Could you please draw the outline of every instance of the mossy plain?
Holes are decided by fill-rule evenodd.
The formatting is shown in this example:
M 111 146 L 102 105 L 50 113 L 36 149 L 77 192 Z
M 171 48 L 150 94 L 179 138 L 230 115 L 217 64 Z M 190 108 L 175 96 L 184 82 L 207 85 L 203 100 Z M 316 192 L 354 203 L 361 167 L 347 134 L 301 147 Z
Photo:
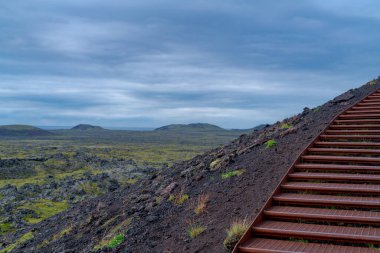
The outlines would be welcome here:
M 174 131 L 149 131 L 145 132 L 133 131 L 80 131 L 59 130 L 53 131 L 53 135 L 37 137 L 0 138 L 0 161 L 17 161 L 14 166 L 0 166 L 0 204 L 6 203 L 7 199 L 1 191 L 10 185 L 19 189 L 32 186 L 39 186 L 42 190 L 47 185 L 54 183 L 59 185 L 63 181 L 77 182 L 78 191 L 82 192 L 83 197 L 69 201 L 63 194 L 58 200 L 47 196 L 30 192 L 30 196 L 21 201 L 13 200 L 14 206 L 13 214 L 24 210 L 29 210 L 33 214 L 25 214 L 23 220 L 28 224 L 34 224 L 65 210 L 76 202 L 86 198 L 95 197 L 107 192 L 106 187 L 89 179 L 105 173 L 116 179 L 121 186 L 137 183 L 140 177 L 144 176 L 148 167 L 151 174 L 159 171 L 163 168 L 169 167 L 177 162 L 187 160 L 208 150 L 230 141 L 245 132 L 241 131 L 192 131 L 188 132 Z M 17 225 L 7 220 L 8 215 L 0 206 L 0 236 L 16 230 Z M 59 187 L 51 192 L 57 192 L 61 191 Z

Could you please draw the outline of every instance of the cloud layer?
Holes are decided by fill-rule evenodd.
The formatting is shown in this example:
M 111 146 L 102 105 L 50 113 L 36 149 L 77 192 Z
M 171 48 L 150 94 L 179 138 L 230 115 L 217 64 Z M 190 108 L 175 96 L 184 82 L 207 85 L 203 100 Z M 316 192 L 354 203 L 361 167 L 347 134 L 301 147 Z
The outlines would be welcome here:
M 0 124 L 23 123 L 38 125 L 69 125 L 85 122 L 107 126 L 154 127 L 171 123 L 210 122 L 228 128 L 252 127 L 260 123 L 273 122 L 296 113 L 306 106 L 313 107 L 378 75 L 379 57 L 379 32 L 380 16 L 377 11 L 380 5 L 374 1 L 328 1 L 251 1 L 162 1 L 84 0 L 80 1 L 14 0 L 0 2 Z

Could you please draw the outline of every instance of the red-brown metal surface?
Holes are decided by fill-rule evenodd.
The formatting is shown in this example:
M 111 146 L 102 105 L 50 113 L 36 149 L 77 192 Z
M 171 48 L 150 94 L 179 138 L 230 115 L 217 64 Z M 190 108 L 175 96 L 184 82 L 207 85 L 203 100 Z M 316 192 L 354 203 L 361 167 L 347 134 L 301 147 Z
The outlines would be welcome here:
M 281 252 L 332 252 L 380 252 L 376 248 L 380 248 L 380 89 L 344 111 L 332 120 L 328 127 L 303 151 L 290 168 L 245 234 L 234 248 L 233 253 L 244 252 L 264 252 L 268 253 Z
M 278 240 L 259 238 L 255 239 L 251 239 L 240 246 L 240 252 L 249 253 L 282 253 L 286 252 L 309 253 L 366 253 L 378 253 L 378 250 L 374 249 L 367 248 L 361 247 L 352 247 L 331 245 L 327 245 L 315 243 L 309 243 L 293 241 Z

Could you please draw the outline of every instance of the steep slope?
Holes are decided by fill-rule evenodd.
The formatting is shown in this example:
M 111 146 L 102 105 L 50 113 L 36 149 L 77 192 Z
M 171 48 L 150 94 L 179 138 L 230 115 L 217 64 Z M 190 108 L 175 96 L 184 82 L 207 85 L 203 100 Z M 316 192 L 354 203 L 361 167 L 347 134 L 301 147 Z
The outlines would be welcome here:
M 336 115 L 365 96 L 380 88 L 379 80 L 347 92 L 319 107 L 312 110 L 306 109 L 300 114 L 257 131 L 244 135 L 227 145 L 210 151 L 166 170 L 157 175 L 153 175 L 128 188 L 81 203 L 74 208 L 35 225 L 30 229 L 19 231 L 0 242 L 1 247 L 15 247 L 14 252 L 147 252 L 224 252 L 223 242 L 226 230 L 236 218 L 245 218 L 252 219 L 268 198 L 288 168 L 301 152 Z M 196 201 L 201 194 L 207 194 L 209 200 L 204 211 L 198 214 L 194 212 Z M 204 229 L 203 233 L 194 238 L 189 237 L 188 230 L 195 225 Z
M 48 131 L 35 127 L 27 125 L 3 125 L 5 126 L 0 126 L 0 137 L 18 137 L 22 136 L 24 137 L 43 136 L 47 136 L 52 135 L 52 133 Z

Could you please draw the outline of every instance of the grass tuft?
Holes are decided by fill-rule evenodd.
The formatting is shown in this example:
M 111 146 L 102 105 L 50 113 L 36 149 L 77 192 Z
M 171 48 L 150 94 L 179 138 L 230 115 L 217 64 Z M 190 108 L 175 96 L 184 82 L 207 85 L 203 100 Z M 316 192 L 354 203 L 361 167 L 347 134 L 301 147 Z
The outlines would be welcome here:
M 235 176 L 239 176 L 243 174 L 245 171 L 244 169 L 240 169 L 240 170 L 229 171 L 225 173 L 221 174 L 221 178 L 224 180 Z
M 283 123 L 281 126 L 281 129 L 289 129 L 293 127 L 292 125 L 287 123 Z
M 207 206 L 207 204 L 209 201 L 209 195 L 207 194 L 202 194 L 198 196 L 195 208 L 194 210 L 195 214 L 199 215 L 200 214 L 204 212 Z
M 191 224 L 187 231 L 189 236 L 192 238 L 195 238 L 204 232 L 207 229 L 203 226 L 192 224 Z
M 231 250 L 243 235 L 249 228 L 249 224 L 246 218 L 241 220 L 236 220 L 232 223 L 230 227 L 227 231 L 227 236 L 224 241 L 224 247 L 229 250 Z
M 178 206 L 183 204 L 183 203 L 189 199 L 189 195 L 186 194 L 185 195 L 183 190 L 180 191 L 182 192 L 176 193 L 175 193 L 169 196 L 168 200 Z
M 222 161 L 221 159 L 217 159 L 213 161 L 212 161 L 209 166 L 211 171 L 215 171 L 216 170 L 220 167 Z
M 269 149 L 273 147 L 277 144 L 277 141 L 276 141 L 272 139 L 270 140 L 269 140 L 266 142 L 265 143 L 266 148 Z

